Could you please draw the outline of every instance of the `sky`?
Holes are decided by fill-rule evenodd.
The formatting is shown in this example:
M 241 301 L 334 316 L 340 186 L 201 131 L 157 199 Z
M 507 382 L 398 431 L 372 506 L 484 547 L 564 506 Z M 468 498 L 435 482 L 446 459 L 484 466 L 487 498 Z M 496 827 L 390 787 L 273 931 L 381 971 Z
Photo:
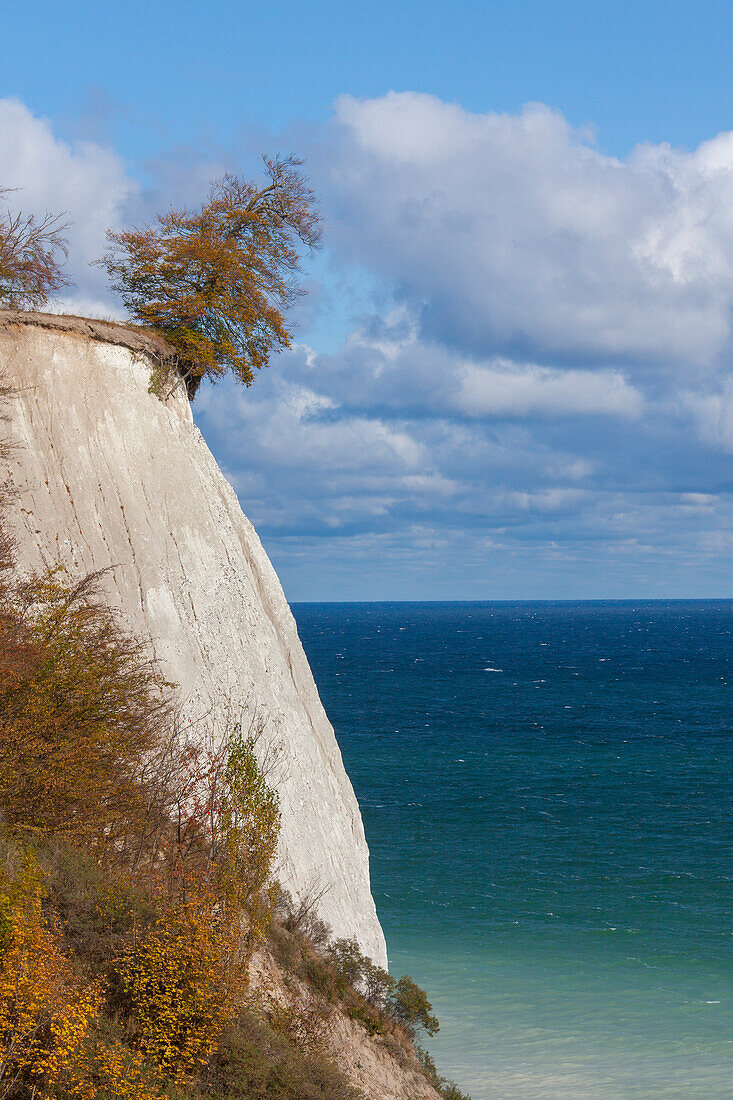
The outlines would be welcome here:
M 295 343 L 246 389 L 227 382 L 202 387 L 194 406 L 196 421 L 263 540 L 291 600 L 733 597 L 733 325 L 733 81 L 729 78 L 733 6 L 720 2 L 398 2 L 177 2 L 32 0 L 4 11 L 0 58 L 0 185 L 17 188 L 10 201 L 30 211 L 67 211 L 74 285 L 53 308 L 93 316 L 124 317 L 98 266 L 107 229 L 140 224 L 169 207 L 200 204 L 211 180 L 230 170 L 256 178 L 262 152 L 302 155 L 323 216 L 324 250 L 302 264 L 307 295 L 296 308 Z

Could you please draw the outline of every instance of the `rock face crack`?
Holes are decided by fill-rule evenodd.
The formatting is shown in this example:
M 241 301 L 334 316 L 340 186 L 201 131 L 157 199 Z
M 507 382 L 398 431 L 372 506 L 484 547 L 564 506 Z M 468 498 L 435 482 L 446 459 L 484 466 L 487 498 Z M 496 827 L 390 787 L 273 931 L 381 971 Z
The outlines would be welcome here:
M 255 706 L 278 741 L 282 763 L 277 783 L 282 815 L 280 875 L 295 897 L 307 897 L 315 882 L 326 889 L 319 911 L 337 936 L 356 937 L 364 951 L 383 966 L 386 962 L 385 944 L 370 892 L 368 854 L 359 809 L 279 581 L 256 534 L 196 428 L 185 393 L 179 388 L 164 404 L 147 391 L 151 364 L 146 335 L 120 326 L 76 319 L 0 313 L 0 368 L 17 392 L 11 403 L 9 429 L 16 446 L 11 457 L 20 566 L 31 569 L 61 561 L 75 575 L 111 567 L 102 579 L 110 602 L 122 611 L 131 630 L 150 638 L 165 678 L 179 686 L 179 703 L 185 720 L 207 722 L 221 736 L 233 709 L 248 712 Z
M 134 545 L 125 513 L 125 506 L 120 502 L 120 510 L 130 551 L 131 564 L 136 576 L 139 598 L 139 603 L 141 612 L 145 613 L 145 599 L 141 574 L 137 562 Z

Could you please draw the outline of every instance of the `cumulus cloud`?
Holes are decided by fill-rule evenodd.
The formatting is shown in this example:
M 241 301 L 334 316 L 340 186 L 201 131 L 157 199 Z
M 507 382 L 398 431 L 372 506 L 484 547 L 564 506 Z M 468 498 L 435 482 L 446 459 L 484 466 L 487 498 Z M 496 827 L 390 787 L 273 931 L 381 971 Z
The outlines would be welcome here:
M 733 534 L 729 465 L 733 444 L 733 370 L 730 321 L 733 304 L 733 134 L 719 135 L 692 152 L 642 145 L 624 162 L 605 155 L 552 109 L 532 104 L 518 115 L 474 114 L 425 94 L 392 94 L 373 100 L 340 99 L 332 125 L 305 152 L 322 203 L 336 291 L 342 274 L 359 284 L 359 315 L 328 353 L 306 336 L 244 390 L 229 381 L 200 390 L 195 417 L 280 568 L 290 592 L 301 597 L 613 595 L 643 592 L 709 594 L 727 590 L 727 559 Z M 199 202 L 208 180 L 237 163 L 232 152 L 224 165 L 179 151 L 161 155 L 139 184 L 139 170 L 98 141 L 67 141 L 17 100 L 0 100 L 0 185 L 23 188 L 16 200 L 28 211 L 65 210 L 72 223 L 70 273 L 78 284 L 59 308 L 102 316 L 117 312 L 101 271 L 88 265 L 103 252 L 106 229 L 145 220 L 167 205 Z M 327 309 L 333 290 L 309 298 L 314 314 Z
M 103 254 L 107 228 L 118 228 L 129 214 L 139 191 L 123 159 L 112 150 L 92 141 L 67 142 L 56 136 L 49 120 L 36 117 L 21 101 L 3 98 L 0 102 L 0 185 L 18 190 L 7 198 L 13 207 L 35 214 L 64 212 L 69 223 L 70 261 L 66 272 L 76 285 L 66 291 L 59 308 L 88 315 L 109 315 L 117 310 L 107 290 L 106 276 L 89 264 Z
M 156 212 L 171 205 L 197 202 L 206 193 L 209 180 L 223 174 L 222 164 L 177 150 L 161 155 L 155 163 L 146 166 L 146 183 L 143 188 L 132 166 L 112 148 L 97 141 L 82 139 L 68 141 L 58 135 L 50 119 L 38 117 L 22 102 L 13 98 L 0 99 L 0 186 L 16 190 L 6 200 L 11 207 L 39 215 L 63 212 L 69 224 L 69 263 L 65 270 L 73 284 L 51 308 L 91 316 L 121 316 L 120 306 L 109 291 L 106 273 L 92 264 L 104 254 L 107 231 L 150 219 Z
M 489 419 L 568 416 L 594 414 L 636 419 L 643 409 L 644 397 L 620 370 L 558 369 L 496 356 L 485 359 L 474 358 L 421 336 L 417 323 L 404 308 L 397 308 L 382 316 L 361 319 L 334 355 L 319 355 L 314 348 L 301 347 L 298 353 L 300 376 L 324 388 L 348 409 L 379 408 L 383 415 L 433 415 Z
M 731 355 L 731 308 L 733 304 L 733 134 L 721 134 L 691 153 L 663 146 L 640 146 L 625 162 L 601 153 L 557 112 L 541 104 L 529 104 L 519 115 L 475 114 L 426 94 L 392 93 L 374 100 L 339 99 L 332 139 L 320 170 L 334 240 L 346 256 L 392 280 L 400 297 L 420 311 L 423 331 L 438 341 L 483 355 L 500 353 L 559 363 L 585 358 L 608 365 L 620 361 L 699 370 L 725 362 Z

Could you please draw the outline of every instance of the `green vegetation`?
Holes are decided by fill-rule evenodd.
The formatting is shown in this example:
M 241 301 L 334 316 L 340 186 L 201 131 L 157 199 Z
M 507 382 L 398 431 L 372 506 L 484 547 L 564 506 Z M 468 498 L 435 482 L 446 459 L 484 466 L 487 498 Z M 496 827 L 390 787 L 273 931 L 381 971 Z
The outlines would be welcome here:
M 265 1017 L 244 1010 L 224 1037 L 219 1051 L 212 1061 L 207 1077 L 205 1095 L 218 1097 L 222 1100 L 329 1100 L 359 1100 L 358 1096 L 330 1061 L 316 1053 L 307 1053 Z
M 332 1003 L 336 1002 L 345 1008 L 347 1015 L 361 1024 L 370 1035 L 378 1035 L 400 1063 L 406 1051 L 414 1052 L 425 1077 L 446 1100 L 471 1100 L 456 1085 L 439 1074 L 430 1055 L 415 1042 L 420 1032 L 433 1035 L 440 1027 L 425 993 L 408 975 L 396 980 L 362 954 L 355 940 L 340 939 L 333 942 L 324 942 L 324 925 L 308 911 L 294 909 L 287 895 L 281 900 L 277 919 L 269 926 L 268 941 L 274 956 L 284 970 L 307 983 L 317 995 Z

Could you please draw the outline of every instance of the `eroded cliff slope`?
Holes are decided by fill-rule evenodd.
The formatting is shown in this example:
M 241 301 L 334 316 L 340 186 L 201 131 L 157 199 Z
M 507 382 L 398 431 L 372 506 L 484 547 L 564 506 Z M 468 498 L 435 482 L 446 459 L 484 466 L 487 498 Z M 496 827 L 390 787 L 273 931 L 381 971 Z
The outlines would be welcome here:
M 0 370 L 16 392 L 10 403 L 9 435 L 16 445 L 9 474 L 17 495 L 13 514 L 20 566 L 30 569 L 62 562 L 75 574 L 108 569 L 103 582 L 110 602 L 122 610 L 132 630 L 149 637 L 167 678 L 175 682 L 183 713 L 192 721 L 217 727 L 256 708 L 267 720 L 267 741 L 279 749 L 280 760 L 273 774 L 282 803 L 280 878 L 296 897 L 324 891 L 317 908 L 337 936 L 356 936 L 364 952 L 384 966 L 385 944 L 370 892 L 368 854 L 360 813 L 331 725 L 324 712 L 282 588 L 257 536 L 193 421 L 188 401 L 180 386 L 164 403 L 148 392 L 151 363 L 146 338 L 116 325 L 65 318 L 0 313 Z

